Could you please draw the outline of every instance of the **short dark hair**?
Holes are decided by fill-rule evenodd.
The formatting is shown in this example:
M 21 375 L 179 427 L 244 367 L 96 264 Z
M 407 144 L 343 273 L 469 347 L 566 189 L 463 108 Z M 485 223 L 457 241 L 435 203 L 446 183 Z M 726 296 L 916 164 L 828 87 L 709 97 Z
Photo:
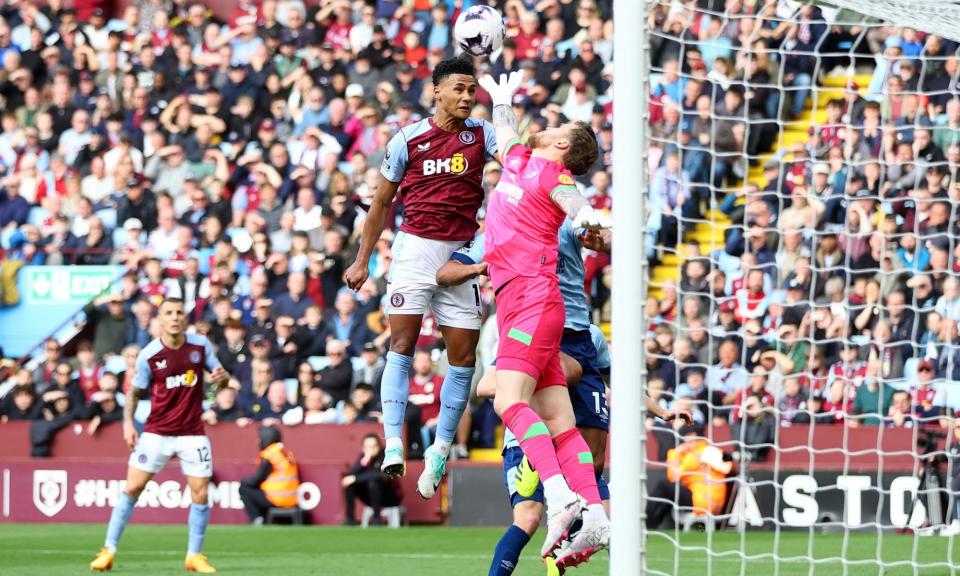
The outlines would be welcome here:
M 599 154 L 596 137 L 590 125 L 581 121 L 574 123 L 568 134 L 569 147 L 563 158 L 564 166 L 575 175 L 579 176 L 587 173 L 599 158 Z
M 439 85 L 445 78 L 455 74 L 460 74 L 475 77 L 476 73 L 475 67 L 471 59 L 465 56 L 457 57 L 446 59 L 436 65 L 432 74 L 432 80 L 435 87 Z
M 165 304 L 172 303 L 177 304 L 184 305 L 184 301 L 182 298 L 176 297 L 167 297 L 161 302 L 161 306 Z

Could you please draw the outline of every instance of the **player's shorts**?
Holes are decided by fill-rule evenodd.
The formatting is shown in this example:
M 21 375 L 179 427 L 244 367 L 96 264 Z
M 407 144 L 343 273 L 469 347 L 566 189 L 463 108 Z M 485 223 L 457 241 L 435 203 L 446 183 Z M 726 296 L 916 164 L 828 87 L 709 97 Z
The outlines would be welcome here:
M 440 326 L 479 330 L 482 316 L 479 284 L 475 278 L 455 286 L 441 287 L 436 282 L 437 271 L 450 260 L 452 254 L 464 245 L 464 241 L 445 241 L 424 238 L 400 231 L 396 237 L 392 247 L 393 260 L 388 275 L 386 314 L 413 315 L 423 315 L 430 307 Z
M 515 507 L 518 503 L 526 501 L 532 501 L 541 503 L 545 503 L 545 499 L 543 486 L 541 482 L 532 496 L 528 498 L 520 496 L 516 489 L 515 480 L 517 469 L 521 462 L 524 455 L 521 448 L 514 446 L 504 450 L 503 455 L 503 461 L 504 483 L 509 495 L 511 507 Z
M 564 333 L 560 346 L 561 351 L 577 361 L 581 366 L 583 372 L 578 384 L 569 389 L 571 401 L 576 419 L 576 427 L 589 427 L 609 431 L 609 411 L 606 404 L 605 387 L 604 381 L 597 365 L 597 352 L 589 330 L 572 332 L 568 331 Z
M 525 373 L 537 381 L 537 390 L 551 386 L 567 386 L 559 358 L 560 343 L 565 317 L 565 309 L 556 279 L 544 276 L 528 277 L 519 276 L 502 285 L 496 297 L 499 341 L 496 363 L 499 370 L 511 370 Z
M 179 459 L 182 472 L 185 476 L 200 477 L 211 477 L 213 468 L 211 445 L 208 437 L 204 435 L 180 436 L 164 436 L 148 432 L 141 434 L 128 462 L 130 466 L 143 471 L 156 474 L 161 471 L 172 456 L 176 455 Z

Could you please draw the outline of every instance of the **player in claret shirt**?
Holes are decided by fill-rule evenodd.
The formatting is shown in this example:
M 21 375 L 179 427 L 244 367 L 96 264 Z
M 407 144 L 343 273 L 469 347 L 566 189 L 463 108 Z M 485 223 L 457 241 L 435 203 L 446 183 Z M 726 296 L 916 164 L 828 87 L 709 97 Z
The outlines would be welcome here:
M 212 471 L 211 447 L 201 419 L 204 390 L 204 370 L 210 371 L 210 382 L 218 386 L 227 382 L 229 375 L 222 367 L 207 337 L 186 333 L 187 320 L 182 299 L 166 298 L 159 307 L 162 335 L 145 346 L 138 356 L 135 365 L 136 373 L 124 406 L 123 437 L 131 451 L 125 488 L 112 512 L 104 546 L 90 565 L 92 570 L 104 571 L 112 568 L 119 540 L 141 492 L 154 475 L 162 470 L 170 458 L 176 454 L 191 491 L 192 502 L 188 518 L 189 536 L 185 569 L 207 574 L 217 572 L 201 553 L 209 516 L 208 487 Z M 152 408 L 142 433 L 139 437 L 132 420 L 138 403 L 148 393 Z
M 425 469 L 418 482 L 418 493 L 426 499 L 433 496 L 445 471 L 445 463 L 470 392 L 481 319 L 481 301 L 476 279 L 454 286 L 440 287 L 436 282 L 436 273 L 465 242 L 473 238 L 478 228 L 476 216 L 485 196 L 482 181 L 484 164 L 496 155 L 496 139 L 490 123 L 469 118 L 477 99 L 474 66 L 469 59 L 455 58 L 438 63 L 433 72 L 436 111 L 433 116 L 401 129 L 388 143 L 382 167 L 380 185 L 364 225 L 360 247 L 355 263 L 345 272 L 345 282 L 356 291 L 368 278 L 370 257 L 398 191 L 404 207 L 404 222 L 393 244 L 393 260 L 388 277 L 387 312 L 392 339 L 383 375 L 381 396 L 386 443 L 382 470 L 390 477 L 401 477 L 405 471 L 402 430 L 408 395 L 409 372 L 424 313 L 431 307 L 439 325 L 447 348 L 449 368 L 442 387 L 440 411 L 435 442 L 424 453 Z

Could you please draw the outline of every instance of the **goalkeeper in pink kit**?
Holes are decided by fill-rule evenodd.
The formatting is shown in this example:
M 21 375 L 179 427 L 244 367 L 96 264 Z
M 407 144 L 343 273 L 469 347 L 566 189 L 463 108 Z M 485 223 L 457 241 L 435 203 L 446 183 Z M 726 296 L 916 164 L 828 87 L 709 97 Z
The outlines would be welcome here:
M 575 228 L 595 229 L 610 228 L 609 217 L 592 209 L 576 187 L 572 176 L 586 173 L 599 157 L 596 140 L 590 125 L 572 122 L 531 136 L 527 147 L 519 143 L 511 100 L 522 79 L 518 72 L 496 82 L 488 75 L 479 81 L 493 99 L 493 120 L 504 170 L 500 181 L 489 198 L 484 241 L 489 276 L 496 294 L 499 340 L 495 409 L 518 442 L 543 482 L 548 517 L 547 534 L 541 553 L 545 558 L 556 550 L 557 566 L 571 566 L 584 561 L 597 551 L 609 546 L 609 522 L 601 504 L 590 449 L 575 426 L 559 355 L 565 315 L 557 274 L 558 231 L 565 218 L 570 217 Z M 568 538 L 570 528 L 578 518 L 583 518 L 580 530 Z M 539 414 L 528 405 L 535 391 L 538 395 Z M 557 402 L 549 401 L 552 394 L 557 394 Z

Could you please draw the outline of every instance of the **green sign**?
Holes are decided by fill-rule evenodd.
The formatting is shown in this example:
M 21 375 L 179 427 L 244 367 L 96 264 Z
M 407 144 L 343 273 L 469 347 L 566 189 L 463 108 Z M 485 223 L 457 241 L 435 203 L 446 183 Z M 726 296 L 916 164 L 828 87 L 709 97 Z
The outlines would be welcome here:
M 120 273 L 120 267 L 108 266 L 28 266 L 21 273 L 27 273 L 26 301 L 31 304 L 83 304 L 96 297 L 109 288 Z

